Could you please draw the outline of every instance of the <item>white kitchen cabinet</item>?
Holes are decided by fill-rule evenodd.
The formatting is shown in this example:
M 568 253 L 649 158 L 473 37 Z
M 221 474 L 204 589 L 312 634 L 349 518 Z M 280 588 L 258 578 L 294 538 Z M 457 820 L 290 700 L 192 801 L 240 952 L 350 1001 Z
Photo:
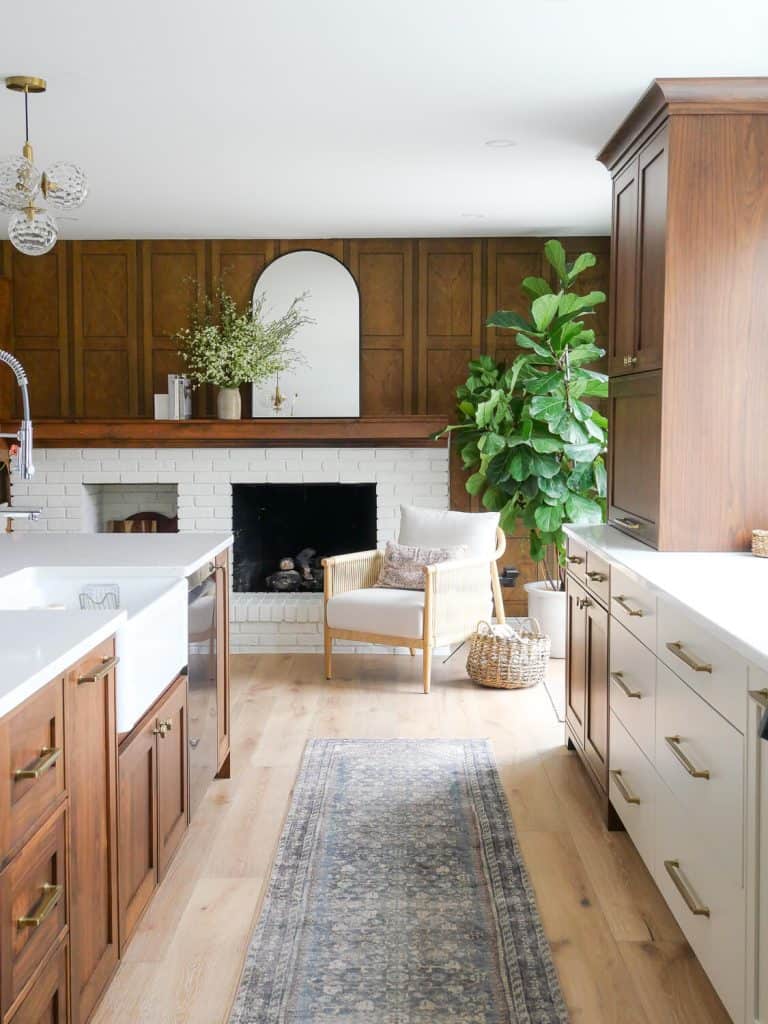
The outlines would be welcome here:
M 746 1024 L 768 1024 L 768 741 L 760 738 L 758 732 L 762 719 L 768 708 L 768 673 L 749 666 L 750 695 L 747 704 L 747 817 L 746 850 L 747 884 L 747 951 Z

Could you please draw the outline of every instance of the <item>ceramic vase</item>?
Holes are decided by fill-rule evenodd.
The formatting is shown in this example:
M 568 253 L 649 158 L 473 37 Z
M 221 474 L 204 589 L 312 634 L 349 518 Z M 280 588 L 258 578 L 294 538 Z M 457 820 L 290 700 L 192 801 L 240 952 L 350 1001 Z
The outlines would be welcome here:
M 241 396 L 239 388 L 219 388 L 217 398 L 217 414 L 219 419 L 230 420 L 236 420 L 241 418 Z

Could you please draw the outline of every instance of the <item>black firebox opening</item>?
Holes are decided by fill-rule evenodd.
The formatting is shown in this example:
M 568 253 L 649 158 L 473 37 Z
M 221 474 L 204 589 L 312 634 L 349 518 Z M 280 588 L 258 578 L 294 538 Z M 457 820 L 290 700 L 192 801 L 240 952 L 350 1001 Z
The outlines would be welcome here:
M 331 483 L 303 484 L 266 484 L 233 484 L 233 509 L 234 555 L 233 588 L 239 592 L 286 591 L 322 591 L 322 571 L 319 560 L 327 556 L 375 548 L 377 538 L 376 483 L 347 484 Z

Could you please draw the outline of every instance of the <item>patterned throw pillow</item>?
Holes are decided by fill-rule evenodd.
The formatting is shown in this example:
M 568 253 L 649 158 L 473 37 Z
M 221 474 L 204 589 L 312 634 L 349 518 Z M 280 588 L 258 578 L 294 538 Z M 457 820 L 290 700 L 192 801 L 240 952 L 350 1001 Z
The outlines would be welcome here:
M 392 541 L 387 541 L 384 557 L 376 587 L 393 589 L 424 590 L 423 566 L 429 565 L 466 557 L 468 547 L 462 546 L 439 548 L 426 548 L 415 546 L 401 545 Z

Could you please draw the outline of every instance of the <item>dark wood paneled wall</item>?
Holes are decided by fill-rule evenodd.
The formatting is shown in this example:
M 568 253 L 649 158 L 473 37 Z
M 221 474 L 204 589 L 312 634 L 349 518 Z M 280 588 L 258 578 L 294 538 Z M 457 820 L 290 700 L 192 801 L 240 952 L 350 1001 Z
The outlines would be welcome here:
M 258 274 L 272 258 L 303 247 L 326 252 L 345 262 L 359 283 L 361 298 L 363 415 L 453 414 L 455 386 L 465 378 L 467 360 L 484 351 L 503 359 L 511 355 L 510 336 L 484 327 L 486 316 L 498 308 L 524 309 L 519 283 L 525 274 L 543 274 L 543 238 L 484 239 L 210 240 L 89 241 L 60 243 L 43 257 L 24 257 L 4 241 L 0 247 L 0 345 L 15 351 L 29 371 L 34 418 L 152 417 L 154 392 L 166 391 L 166 374 L 181 369 L 173 335 L 185 322 L 198 285 L 211 290 L 221 281 L 241 304 L 249 300 Z M 590 247 L 601 259 L 592 283 L 607 286 L 608 238 L 568 239 L 571 252 Z M 18 414 L 11 382 L 0 378 L 0 419 Z M 213 395 L 200 393 L 196 413 L 203 416 L 213 411 Z M 601 334 L 605 333 L 603 309 L 598 320 Z

